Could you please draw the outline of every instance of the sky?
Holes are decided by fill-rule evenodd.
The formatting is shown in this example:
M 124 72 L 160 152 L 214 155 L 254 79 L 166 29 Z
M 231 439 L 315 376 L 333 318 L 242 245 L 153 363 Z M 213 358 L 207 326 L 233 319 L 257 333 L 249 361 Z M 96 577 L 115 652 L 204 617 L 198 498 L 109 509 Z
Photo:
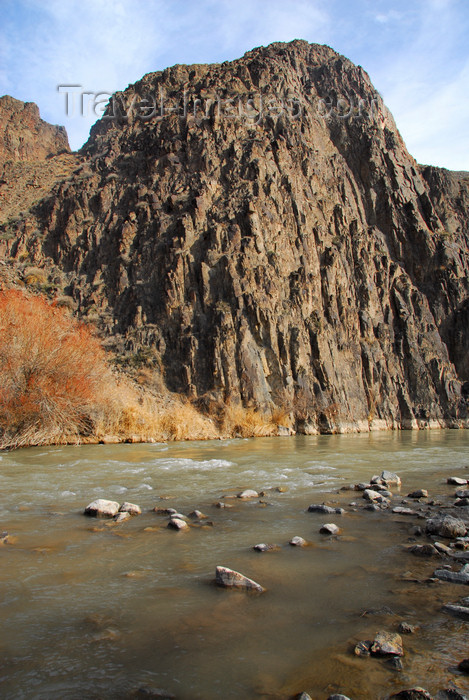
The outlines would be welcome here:
M 85 142 L 96 114 L 81 115 L 79 93 L 113 93 L 140 79 L 143 75 L 179 63 L 211 63 L 235 59 L 254 47 L 297 38 L 327 44 L 364 68 L 393 114 L 409 151 L 420 163 L 437 165 L 455 170 L 469 170 L 469 0 L 11 0 L 0 0 L 0 93 L 38 104 L 43 120 L 66 126 L 72 148 L 77 149 Z M 76 85 L 73 111 L 71 96 L 67 115 L 65 88 L 58 89 L 58 85 Z

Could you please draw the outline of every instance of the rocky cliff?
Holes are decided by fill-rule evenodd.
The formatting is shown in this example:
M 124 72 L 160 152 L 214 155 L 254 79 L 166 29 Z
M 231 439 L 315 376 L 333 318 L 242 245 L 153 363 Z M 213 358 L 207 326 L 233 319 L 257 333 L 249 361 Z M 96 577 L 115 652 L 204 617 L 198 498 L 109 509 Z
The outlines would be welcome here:
M 76 165 L 76 156 L 71 155 L 65 128 L 58 126 L 53 126 L 42 120 L 37 105 L 20 101 L 9 96 L 2 96 L 0 100 L 0 224 L 26 210 L 48 193 L 56 182 L 65 179 Z
M 71 176 L 52 186 L 48 194 L 18 218 L 8 220 L 0 229 L 0 254 L 21 273 L 29 266 L 46 270 L 49 291 L 68 297 L 80 315 L 95 321 L 120 359 L 133 359 L 160 373 L 169 390 L 187 394 L 206 408 L 228 399 L 261 406 L 281 405 L 294 415 L 297 428 L 306 432 L 377 428 L 467 425 L 469 302 L 469 174 L 419 166 L 408 153 L 392 117 L 364 71 L 328 47 L 297 41 L 253 50 L 237 61 L 215 65 L 176 66 L 147 76 L 113 98 L 104 117 L 94 127 Z

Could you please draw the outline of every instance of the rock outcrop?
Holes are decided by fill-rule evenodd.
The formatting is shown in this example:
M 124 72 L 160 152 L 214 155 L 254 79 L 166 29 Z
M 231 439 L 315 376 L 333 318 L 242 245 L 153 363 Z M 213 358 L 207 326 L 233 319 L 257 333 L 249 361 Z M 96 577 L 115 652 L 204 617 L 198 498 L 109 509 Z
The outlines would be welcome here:
M 34 265 L 48 269 L 57 294 L 68 294 L 79 315 L 95 321 L 121 358 L 135 357 L 160 373 L 168 389 L 194 397 L 206 409 L 229 399 L 263 407 L 281 405 L 294 415 L 297 429 L 312 432 L 450 426 L 466 426 L 469 388 L 468 340 L 469 326 L 469 175 L 417 164 L 410 156 L 390 114 L 363 69 L 327 47 L 296 41 L 253 50 L 238 60 L 217 65 L 176 66 L 147 76 L 114 97 L 80 154 L 80 166 L 21 217 L 0 227 L 0 255 L 16 266 Z
M 37 105 L 31 102 L 25 103 L 8 96 L 2 96 L 0 100 L 0 224 L 27 211 L 31 206 L 49 193 L 54 184 L 67 178 L 78 165 L 79 157 L 71 154 L 65 127 L 51 125 L 41 119 Z

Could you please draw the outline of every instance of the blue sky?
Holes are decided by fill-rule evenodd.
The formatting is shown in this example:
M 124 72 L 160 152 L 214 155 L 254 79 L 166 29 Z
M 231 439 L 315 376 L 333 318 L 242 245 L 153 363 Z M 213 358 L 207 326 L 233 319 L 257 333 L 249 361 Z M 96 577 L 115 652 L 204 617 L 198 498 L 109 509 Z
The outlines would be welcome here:
M 66 126 L 72 148 L 82 145 L 96 116 L 81 117 L 78 109 L 68 117 L 65 112 L 65 96 L 57 91 L 58 84 L 79 84 L 86 91 L 111 93 L 141 78 L 144 74 L 177 63 L 206 63 L 234 59 L 255 46 L 301 38 L 317 43 L 325 43 L 365 68 L 393 114 L 410 152 L 418 161 L 460 170 L 469 170 L 469 0 L 87 0 L 0 0 L 0 93 L 38 103 L 43 119 Z

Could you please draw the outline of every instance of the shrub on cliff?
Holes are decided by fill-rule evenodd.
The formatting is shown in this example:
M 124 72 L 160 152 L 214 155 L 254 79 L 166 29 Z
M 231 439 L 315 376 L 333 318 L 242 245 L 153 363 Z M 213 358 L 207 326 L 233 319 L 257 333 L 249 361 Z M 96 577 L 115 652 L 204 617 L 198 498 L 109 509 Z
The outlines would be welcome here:
M 86 435 L 92 432 L 103 406 L 106 379 L 110 376 L 103 349 L 86 326 L 77 322 L 63 309 L 38 296 L 31 296 L 19 290 L 12 289 L 0 292 L 0 448 L 48 442 L 61 442 L 71 435 Z

